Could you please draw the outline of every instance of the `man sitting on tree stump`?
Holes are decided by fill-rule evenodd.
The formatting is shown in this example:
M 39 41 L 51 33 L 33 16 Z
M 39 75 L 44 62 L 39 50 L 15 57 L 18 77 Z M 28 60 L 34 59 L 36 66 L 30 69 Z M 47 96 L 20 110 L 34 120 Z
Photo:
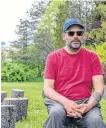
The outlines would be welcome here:
M 104 72 L 100 61 L 98 55 L 94 52 L 81 47 L 83 42 L 84 42 L 84 27 L 82 23 L 81 23 L 79 19 L 71 18 L 73 19 L 66 20 L 63 26 L 63 33 L 62 37 L 65 42 L 66 46 L 49 54 L 47 57 L 44 74 L 44 93 L 46 96 L 45 104 L 47 107 L 49 116 L 47 120 L 45 122 L 43 127 L 46 128 L 68 128 L 68 126 L 67 122 L 71 124 L 75 124 L 78 128 L 106 128 L 106 127 L 102 119 L 102 116 L 100 110 L 100 105 L 99 103 L 102 97 L 104 90 L 104 82 L 103 78 Z M 93 93 L 92 94 L 92 89 L 94 89 Z

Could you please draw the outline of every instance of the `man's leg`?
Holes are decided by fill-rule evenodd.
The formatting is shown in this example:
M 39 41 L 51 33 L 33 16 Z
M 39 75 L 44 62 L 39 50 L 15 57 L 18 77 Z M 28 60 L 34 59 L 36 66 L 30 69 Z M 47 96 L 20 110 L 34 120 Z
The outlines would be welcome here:
M 86 114 L 85 119 L 87 123 L 87 127 L 88 126 L 87 128 L 102 128 L 106 128 L 106 127 L 103 121 L 100 109 L 99 104 L 97 105 Z
M 76 120 L 76 122 L 78 126 L 78 128 L 106 128 L 106 126 L 104 122 L 103 121 L 102 116 L 100 110 L 100 105 L 99 104 L 95 106 L 95 107 L 85 114 L 83 116 L 81 119 Z
M 48 116 L 49 116 L 47 120 L 45 122 L 43 126 L 43 128 L 68 128 L 68 126 L 63 125 L 65 124 L 66 116 L 66 112 L 63 106 L 64 105 L 62 105 L 59 103 L 50 99 L 46 99 L 45 104 L 47 106 L 48 112 Z

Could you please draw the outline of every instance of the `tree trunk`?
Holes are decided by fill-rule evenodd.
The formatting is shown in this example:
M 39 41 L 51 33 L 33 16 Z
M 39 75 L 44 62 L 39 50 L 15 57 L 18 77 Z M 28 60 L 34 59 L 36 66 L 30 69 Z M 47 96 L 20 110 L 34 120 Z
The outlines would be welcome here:
M 12 89 L 12 98 L 23 97 L 24 97 L 24 90 Z
M 1 128 L 15 128 L 16 116 L 16 106 L 14 105 L 1 105 Z
M 8 97 L 7 96 L 7 92 L 5 91 L 1 91 L 1 104 L 3 102 L 4 98 Z
M 16 121 L 18 121 L 23 118 L 26 118 L 27 116 L 28 102 L 28 98 L 5 98 L 3 102 L 3 104 L 8 105 L 16 105 L 17 109 Z

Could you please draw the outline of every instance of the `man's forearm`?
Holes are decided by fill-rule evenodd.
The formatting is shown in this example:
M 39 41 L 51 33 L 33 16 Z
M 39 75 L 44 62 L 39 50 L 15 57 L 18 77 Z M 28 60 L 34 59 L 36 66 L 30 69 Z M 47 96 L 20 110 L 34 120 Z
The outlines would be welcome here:
M 94 92 L 90 98 L 87 104 L 88 107 L 88 111 L 92 108 L 98 103 L 99 103 L 101 99 L 103 94 L 100 92 Z
M 94 107 L 98 102 L 95 100 L 93 96 L 91 96 L 87 104 L 87 111 L 88 111 Z
M 45 89 L 44 87 L 44 93 L 47 97 L 56 101 L 64 105 L 66 101 L 67 102 L 70 100 L 68 99 L 64 96 L 63 96 L 57 92 L 52 88 L 49 87 Z

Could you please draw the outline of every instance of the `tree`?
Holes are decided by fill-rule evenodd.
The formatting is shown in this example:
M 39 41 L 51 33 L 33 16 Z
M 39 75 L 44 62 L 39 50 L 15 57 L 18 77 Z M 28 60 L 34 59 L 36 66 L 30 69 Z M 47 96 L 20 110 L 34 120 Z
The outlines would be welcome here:
M 29 64 L 28 63 L 29 58 L 28 53 L 29 55 L 28 51 L 29 45 L 32 45 L 33 43 L 33 38 L 34 34 L 36 31 L 37 27 L 36 27 L 40 21 L 41 18 L 44 14 L 45 8 L 47 7 L 47 3 L 49 2 L 39 1 L 40 2 L 35 2 L 33 3 L 31 8 L 26 12 L 27 14 L 27 18 L 21 19 L 20 18 L 19 26 L 18 24 L 15 31 L 18 37 L 19 38 L 15 41 L 11 42 L 11 46 L 16 48 L 17 49 L 17 53 L 16 51 L 13 58 L 14 58 L 15 60 L 16 58 L 19 63 L 19 60 L 25 64 Z M 12 52 L 11 50 L 10 55 Z M 17 58 L 16 57 L 17 55 Z
M 85 26 L 88 31 L 90 27 L 89 26 L 91 25 L 91 21 L 92 19 L 90 17 L 90 11 L 92 7 L 92 3 L 94 2 L 90 1 L 75 1 L 59 0 L 60 1 L 55 0 L 51 2 L 48 9 L 47 8 L 46 13 L 45 17 L 46 16 L 44 24 L 44 26 L 48 26 L 48 28 L 49 28 L 51 32 L 53 37 L 53 41 L 55 49 L 63 47 L 65 45 L 61 35 L 62 35 L 63 29 L 62 29 L 64 21 L 69 18 L 78 18 L 85 23 Z
M 39 54 L 38 52 L 39 55 L 38 58 L 39 56 L 39 60 L 45 60 L 47 55 L 52 51 L 54 50 L 53 41 L 52 36 L 49 29 L 48 29 L 44 27 L 44 28 L 41 29 L 40 27 L 37 32 L 37 34 L 36 32 L 34 38 L 35 48 L 36 46 L 39 50 Z
M 98 5 L 97 3 L 97 7 L 96 7 L 91 11 L 95 13 L 93 13 L 93 18 L 94 22 L 92 27 L 92 31 L 88 34 L 88 38 L 92 39 L 93 40 L 98 44 L 104 42 L 106 42 L 106 4 L 101 4 L 101 3 L 100 1 Z
M 32 6 L 26 13 L 28 17 L 29 21 L 31 25 L 30 24 L 30 28 L 32 31 L 32 37 L 36 31 L 37 27 L 37 26 L 41 20 L 42 16 L 43 17 L 45 13 L 45 11 L 48 6 L 49 1 L 45 1 L 41 0 L 38 2 L 35 1 L 32 5 Z
M 30 28 L 29 25 L 30 27 L 30 22 L 27 20 L 20 19 L 20 25 L 17 25 L 17 27 L 16 31 L 15 31 L 18 36 L 19 40 L 18 38 L 18 41 L 13 42 L 13 46 L 17 46 L 17 48 L 21 51 L 18 53 L 22 53 L 20 55 L 21 58 L 19 58 L 23 60 L 26 65 L 27 63 L 28 58 L 27 55 L 27 48 L 30 43 L 30 40 L 31 32 L 29 28 Z

